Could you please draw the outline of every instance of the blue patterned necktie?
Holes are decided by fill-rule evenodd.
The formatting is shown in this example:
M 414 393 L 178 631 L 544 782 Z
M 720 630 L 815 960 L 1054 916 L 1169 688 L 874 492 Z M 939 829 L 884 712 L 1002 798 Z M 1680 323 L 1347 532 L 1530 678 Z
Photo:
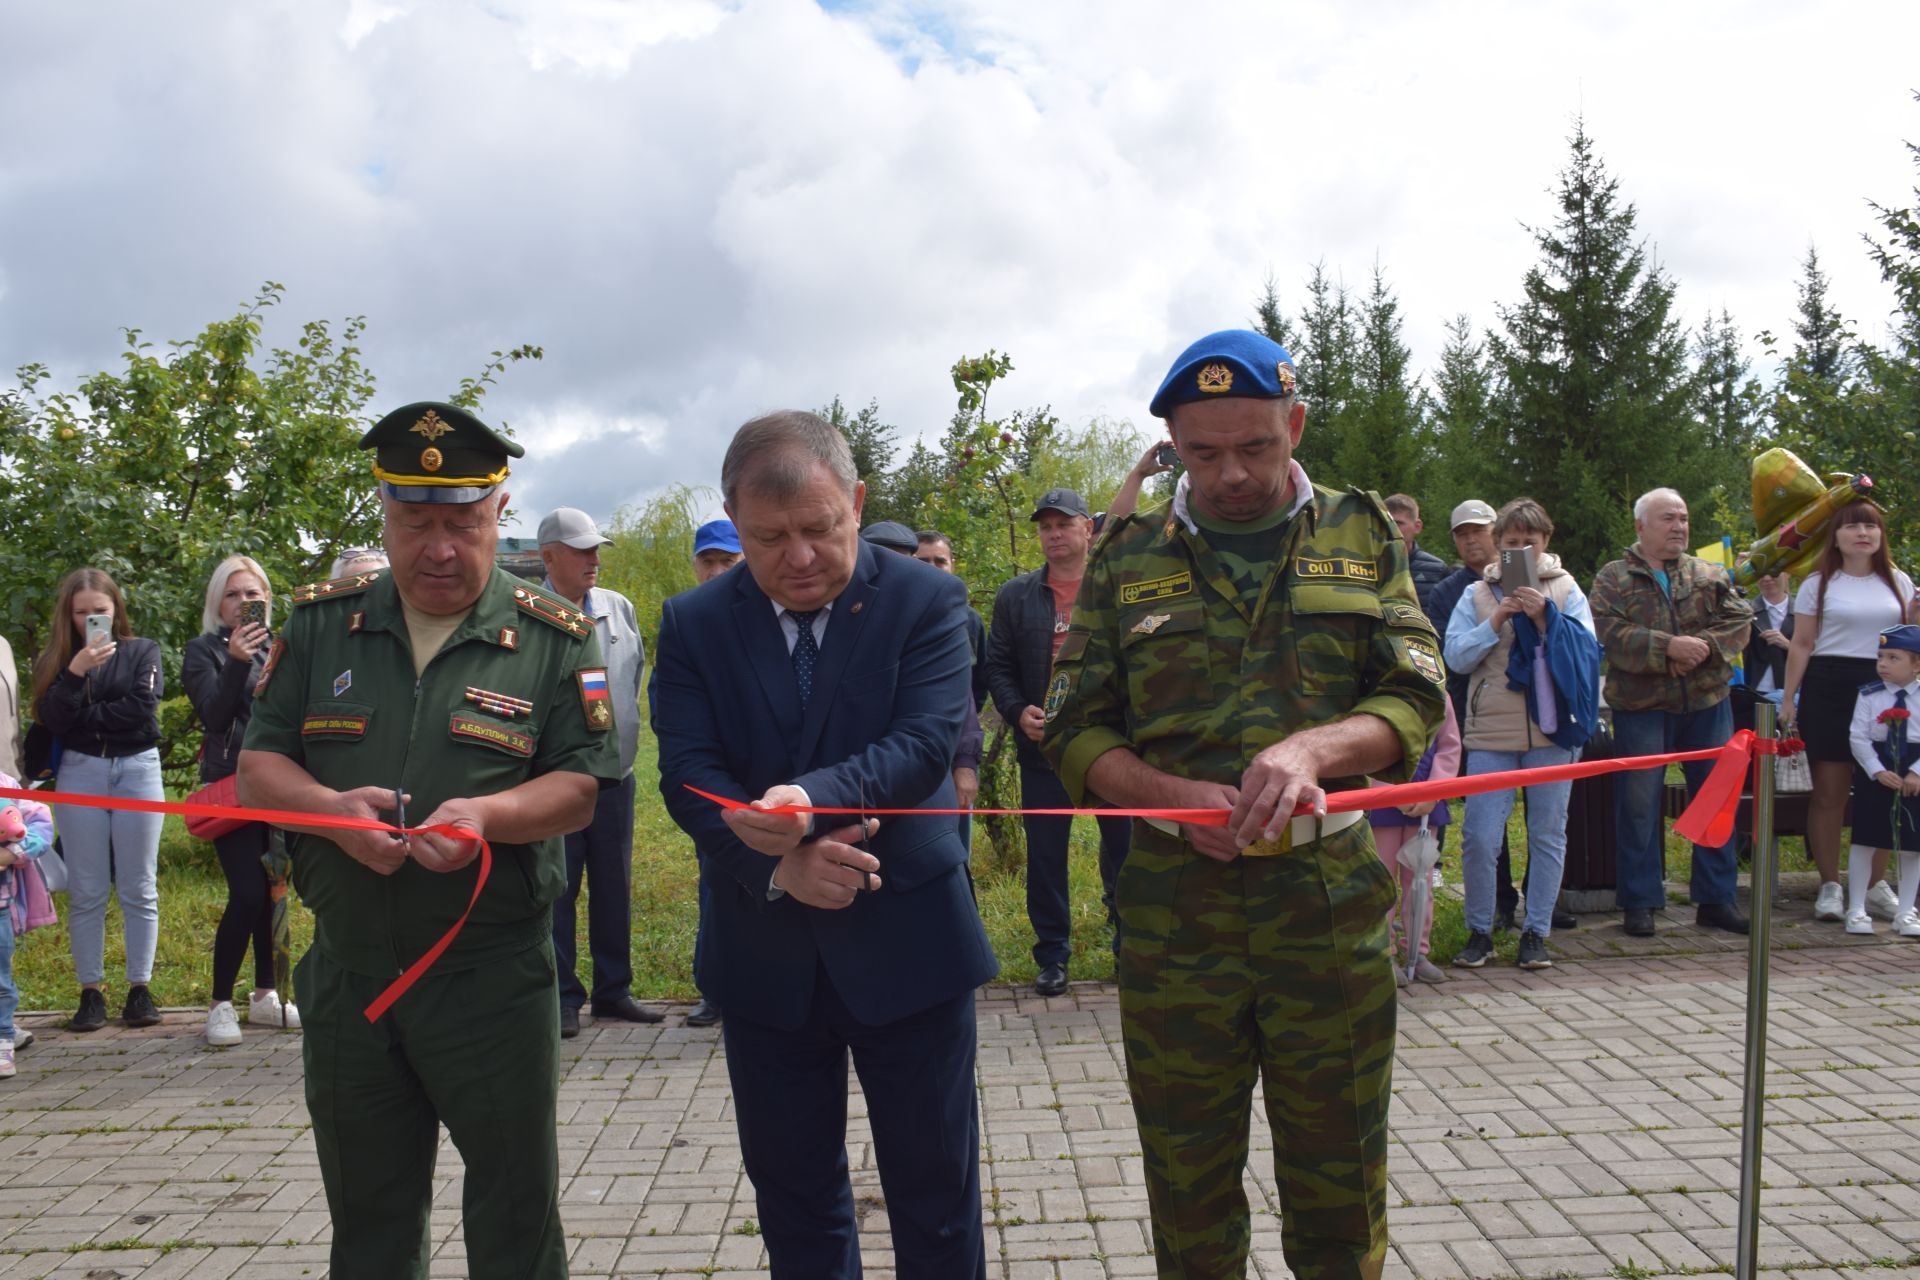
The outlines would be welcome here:
M 801 704 L 804 709 L 810 697 L 818 651 L 812 624 L 821 610 L 815 609 L 806 611 L 785 611 L 797 628 L 797 637 L 791 653 Z

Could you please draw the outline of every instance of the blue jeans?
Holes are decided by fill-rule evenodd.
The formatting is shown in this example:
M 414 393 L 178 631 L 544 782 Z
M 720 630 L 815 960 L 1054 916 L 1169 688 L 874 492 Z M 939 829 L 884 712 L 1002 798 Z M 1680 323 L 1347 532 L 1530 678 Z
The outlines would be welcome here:
M 1545 938 L 1551 935 L 1552 914 L 1560 892 L 1566 847 L 1566 826 L 1571 780 L 1527 785 L 1526 818 L 1528 834 L 1528 862 L 1523 929 Z M 1470 931 L 1490 933 L 1495 905 L 1495 867 L 1516 792 L 1512 789 L 1468 796 L 1463 827 L 1463 865 L 1465 888 L 1465 922 Z M 1469 750 L 1466 773 L 1470 776 L 1571 763 L 1579 753 L 1548 744 L 1522 752 Z
M 69 942 L 77 979 L 82 986 L 104 981 L 105 918 L 110 891 L 117 890 L 122 909 L 125 945 L 126 979 L 130 985 L 144 985 L 150 981 L 158 931 L 157 860 L 163 814 L 53 805 L 69 879 Z M 57 778 L 57 789 L 73 794 L 164 800 L 159 756 L 156 748 L 116 759 L 94 756 L 67 749 L 62 756 Z
M 11 905 L 0 904 L 0 1040 L 13 1041 L 16 1035 L 13 1018 L 18 1002 L 18 994 L 13 977 L 12 963 L 15 941 Z M 18 877 L 15 877 L 15 890 L 19 891 Z
M 575 908 L 584 872 L 588 889 L 588 927 L 593 983 L 590 1000 L 597 1003 L 629 995 L 632 978 L 631 943 L 631 857 L 636 783 L 630 772 L 618 785 L 598 791 L 593 817 L 587 828 L 564 837 L 568 882 L 564 894 L 553 904 L 553 933 L 560 1002 L 578 1010 L 589 998 L 577 974 L 575 938 Z
M 1665 783 L 1664 767 L 1616 774 L 1617 902 L 1622 909 L 1655 908 L 1665 906 L 1662 801 Z M 1724 698 L 1713 706 L 1692 712 L 1613 711 L 1615 748 L 1622 757 L 1706 749 L 1724 745 L 1732 735 L 1731 701 Z M 1736 899 L 1736 867 L 1731 839 L 1717 848 L 1693 846 L 1690 898 L 1696 905 L 1733 904 Z M 1706 759 L 1682 765 L 1689 798 L 1694 798 L 1715 763 Z

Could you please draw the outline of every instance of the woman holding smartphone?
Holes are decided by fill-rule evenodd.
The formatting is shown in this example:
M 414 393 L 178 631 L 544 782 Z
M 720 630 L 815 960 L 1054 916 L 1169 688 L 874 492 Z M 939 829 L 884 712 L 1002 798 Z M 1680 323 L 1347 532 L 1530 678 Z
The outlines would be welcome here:
M 208 583 L 203 612 L 203 633 L 188 642 L 183 656 L 182 683 L 205 730 L 200 760 L 200 782 L 207 785 L 234 774 L 252 710 L 252 694 L 266 663 L 270 637 L 270 586 L 264 570 L 246 555 L 232 555 L 217 565 Z M 210 1046 L 235 1045 L 242 1037 L 232 991 L 250 942 L 253 950 L 255 979 L 249 1002 L 249 1024 L 299 1027 L 298 1011 L 277 992 L 273 961 L 272 906 L 262 856 L 279 834 L 264 823 L 249 823 L 213 841 L 230 893 L 213 938 L 211 1002 L 203 1037 Z
M 34 661 L 32 698 L 35 715 L 62 744 L 55 789 L 70 794 L 164 800 L 158 745 L 157 707 L 164 691 L 158 642 L 133 636 L 119 588 L 105 572 L 85 567 L 68 574 L 59 587 L 47 645 Z M 69 875 L 70 949 L 82 990 L 70 1030 L 92 1032 L 105 1024 L 104 963 L 105 919 L 110 887 L 117 888 L 124 921 L 127 992 L 120 1017 L 130 1027 L 157 1025 L 161 1014 L 148 988 L 158 932 L 157 856 L 163 818 L 155 814 L 56 804 L 55 813 Z

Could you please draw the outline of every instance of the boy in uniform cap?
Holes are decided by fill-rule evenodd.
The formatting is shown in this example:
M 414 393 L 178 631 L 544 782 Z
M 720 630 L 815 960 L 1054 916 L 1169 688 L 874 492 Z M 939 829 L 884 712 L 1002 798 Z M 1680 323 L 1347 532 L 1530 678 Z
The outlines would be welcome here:
M 1121 1015 L 1130 1086 L 1141 1138 L 1161 1275 L 1243 1275 L 1251 1234 L 1243 1181 L 1251 1089 L 1259 1077 L 1273 1134 L 1286 1264 L 1300 1280 L 1381 1275 L 1386 1248 L 1386 1141 L 1396 1006 L 1386 919 L 1396 890 L 1358 813 L 1316 817 L 1327 792 L 1406 778 L 1442 721 L 1445 678 L 1437 635 L 1415 599 L 1403 541 L 1376 495 L 1315 486 L 1292 456 L 1305 424 L 1289 353 L 1258 333 L 1228 330 L 1199 340 L 1176 360 L 1150 407 L 1168 423 L 1186 469 L 1169 504 L 1122 519 L 1096 549 L 1047 695 L 1045 749 L 1076 802 L 1095 795 L 1118 805 L 1231 809 L 1226 828 L 1138 823 L 1119 887 Z
M 564 1277 L 567 1251 L 557 1208 L 558 1013 L 550 910 L 565 881 L 560 836 L 588 823 L 598 789 L 619 781 L 606 676 L 591 620 L 564 600 L 502 572 L 493 562 L 509 460 L 524 450 L 448 403 L 417 403 L 386 415 L 360 442 L 375 451 L 390 569 L 302 587 L 260 679 L 237 780 L 244 805 L 469 829 L 492 845 L 493 873 L 476 895 L 476 842 L 442 836 L 293 828 L 294 882 L 315 916 L 315 941 L 298 966 L 307 1098 L 333 1226 L 330 1274 L 336 1279 L 426 1277 L 431 1246 L 429 1211 L 439 1124 L 445 1124 L 464 1161 L 464 1233 L 472 1277 Z M 472 905 L 463 932 L 377 1023 L 362 1011 Z
M 1900 855 L 1899 908 L 1894 920 L 1894 932 L 1901 938 L 1920 939 L 1920 914 L 1915 914 L 1916 894 L 1920 892 L 1920 733 L 1913 729 L 1909 714 L 1920 705 L 1920 626 L 1900 624 L 1880 632 L 1875 679 L 1861 686 L 1850 725 L 1850 747 L 1856 764 L 1851 801 L 1852 842 L 1849 860 L 1850 909 L 1846 922 L 1847 933 L 1872 934 L 1875 927 L 1865 907 L 1875 849 L 1897 850 Z

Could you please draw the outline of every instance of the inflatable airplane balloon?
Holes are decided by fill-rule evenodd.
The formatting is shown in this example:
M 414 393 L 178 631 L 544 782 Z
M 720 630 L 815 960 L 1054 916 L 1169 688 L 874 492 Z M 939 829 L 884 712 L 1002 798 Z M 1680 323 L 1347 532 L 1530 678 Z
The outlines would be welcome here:
M 1739 559 L 1734 572 L 1735 581 L 1743 590 L 1752 591 L 1760 576 L 1786 571 L 1796 573 L 1809 565 L 1822 550 L 1830 521 L 1841 508 L 1872 495 L 1873 482 L 1867 475 L 1830 474 L 1826 483 L 1792 451 L 1774 447 L 1757 456 L 1752 465 L 1752 487 L 1756 526 L 1763 536 Z

